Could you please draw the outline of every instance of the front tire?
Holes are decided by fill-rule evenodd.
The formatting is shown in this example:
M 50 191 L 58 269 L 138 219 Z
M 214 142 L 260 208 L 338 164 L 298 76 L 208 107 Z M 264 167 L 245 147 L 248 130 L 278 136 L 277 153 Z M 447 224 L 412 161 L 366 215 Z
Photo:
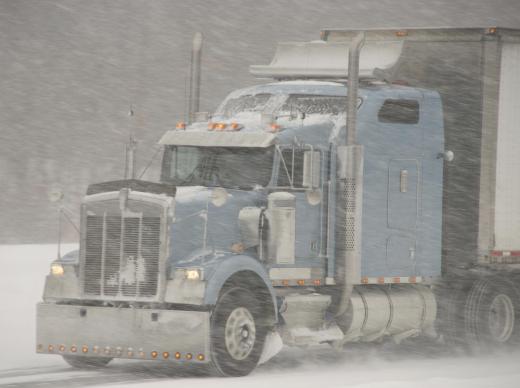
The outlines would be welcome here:
M 217 372 L 223 376 L 246 376 L 256 367 L 262 352 L 268 328 L 263 324 L 261 304 L 248 289 L 240 287 L 233 287 L 224 291 L 217 302 L 212 317 L 211 339 L 212 351 L 212 362 Z

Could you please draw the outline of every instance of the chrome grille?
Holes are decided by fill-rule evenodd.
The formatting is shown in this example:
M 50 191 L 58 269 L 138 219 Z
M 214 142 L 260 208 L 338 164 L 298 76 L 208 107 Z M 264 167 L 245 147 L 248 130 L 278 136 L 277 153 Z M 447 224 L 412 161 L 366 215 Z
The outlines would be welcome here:
M 84 294 L 92 296 L 119 299 L 151 298 L 157 295 L 159 280 L 159 266 L 161 242 L 160 236 L 161 226 L 161 217 L 125 217 L 103 214 L 105 215 L 86 215 L 86 228 L 84 260 L 83 284 Z

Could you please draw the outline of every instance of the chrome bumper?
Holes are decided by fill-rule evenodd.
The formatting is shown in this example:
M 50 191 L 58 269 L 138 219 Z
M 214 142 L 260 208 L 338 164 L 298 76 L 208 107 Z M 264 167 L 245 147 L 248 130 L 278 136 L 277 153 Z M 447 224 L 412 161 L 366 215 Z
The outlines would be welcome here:
M 210 323 L 209 312 L 168 310 L 78 306 L 41 303 L 37 305 L 37 352 L 51 354 L 153 360 L 161 360 L 204 363 L 210 359 Z

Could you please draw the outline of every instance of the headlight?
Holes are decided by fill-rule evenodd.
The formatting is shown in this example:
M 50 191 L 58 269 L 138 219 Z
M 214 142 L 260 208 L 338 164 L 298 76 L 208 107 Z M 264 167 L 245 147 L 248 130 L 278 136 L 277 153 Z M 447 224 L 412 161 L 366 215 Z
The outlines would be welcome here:
M 64 269 L 62 265 L 58 263 L 54 263 L 52 264 L 51 265 L 51 274 L 55 276 L 62 276 L 64 273 Z
M 186 279 L 191 280 L 202 280 L 203 276 L 202 271 L 201 269 L 185 269 L 184 271 L 185 277 Z

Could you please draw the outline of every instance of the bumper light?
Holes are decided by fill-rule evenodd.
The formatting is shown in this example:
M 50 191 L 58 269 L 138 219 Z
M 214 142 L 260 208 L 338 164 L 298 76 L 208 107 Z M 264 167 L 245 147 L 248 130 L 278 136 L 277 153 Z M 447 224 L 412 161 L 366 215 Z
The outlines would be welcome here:
M 51 271 L 52 275 L 57 276 L 62 276 L 64 273 L 64 269 L 62 265 L 58 263 L 53 263 L 51 266 Z
M 202 280 L 202 271 L 199 269 L 186 269 L 185 271 L 185 275 L 186 279 L 191 280 Z

